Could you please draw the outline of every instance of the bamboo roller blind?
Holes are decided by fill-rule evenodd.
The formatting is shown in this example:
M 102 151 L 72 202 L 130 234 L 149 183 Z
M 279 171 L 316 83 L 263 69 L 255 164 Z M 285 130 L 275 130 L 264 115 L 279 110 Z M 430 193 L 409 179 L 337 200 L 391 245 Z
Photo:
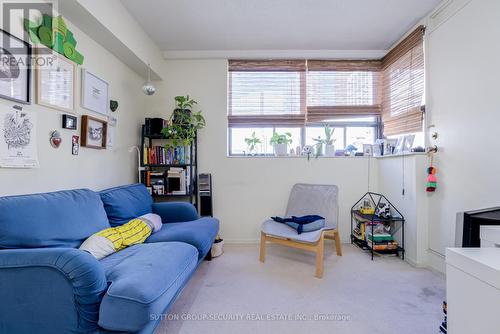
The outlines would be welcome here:
M 301 126 L 307 123 L 324 122 L 335 117 L 382 116 L 385 136 L 422 131 L 423 115 L 421 108 L 424 89 L 424 62 L 423 43 L 424 27 L 420 26 L 396 46 L 384 58 L 377 60 L 229 60 L 228 123 L 230 127 L 239 126 Z

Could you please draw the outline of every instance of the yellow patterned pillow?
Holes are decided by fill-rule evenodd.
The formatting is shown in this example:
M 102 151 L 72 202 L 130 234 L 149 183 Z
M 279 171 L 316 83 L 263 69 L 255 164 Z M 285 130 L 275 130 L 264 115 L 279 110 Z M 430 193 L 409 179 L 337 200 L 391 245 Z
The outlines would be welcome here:
M 143 243 L 151 234 L 155 228 L 155 224 L 151 221 L 156 219 L 155 215 L 149 214 L 132 220 L 127 223 L 117 227 L 109 228 L 96 233 L 85 240 L 79 249 L 89 252 L 98 259 L 101 259 L 113 253 L 133 245 Z

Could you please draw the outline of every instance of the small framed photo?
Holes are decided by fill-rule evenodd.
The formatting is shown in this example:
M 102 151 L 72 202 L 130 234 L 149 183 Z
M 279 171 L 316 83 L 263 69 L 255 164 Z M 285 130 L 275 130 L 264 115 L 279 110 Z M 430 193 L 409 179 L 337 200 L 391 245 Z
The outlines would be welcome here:
M 404 136 L 404 139 L 403 152 L 411 152 L 415 138 L 415 135 L 413 134 L 409 135 Z
M 106 149 L 107 141 L 107 122 L 103 120 L 93 117 L 87 115 L 83 115 L 81 123 L 81 146 L 84 147 L 98 149 Z
M 405 137 L 403 136 L 399 136 L 401 137 L 398 137 L 396 145 L 394 152 L 395 154 L 399 154 L 403 152 L 403 149 Z
M 30 84 L 31 72 L 30 67 L 32 49 L 30 44 L 16 37 L 1 29 L 0 30 L 0 58 L 1 64 L 0 73 L 0 97 L 5 99 L 24 104 L 31 104 L 30 93 L 31 82 Z
M 36 71 L 36 103 L 40 105 L 67 112 L 74 112 L 75 91 L 76 71 L 76 64 L 63 56 L 53 52 L 50 57 L 42 58 L 48 60 L 39 65 L 37 62 Z M 44 50 L 38 50 L 38 55 L 42 55 Z
M 369 144 L 363 144 L 363 152 L 364 156 L 373 156 L 373 145 Z
M 85 69 L 82 69 L 82 89 L 81 104 L 83 108 L 90 110 L 103 115 L 108 116 L 109 100 L 109 84 L 105 81 L 94 74 Z
M 66 129 L 75 130 L 77 129 L 77 118 L 78 117 L 65 114 L 63 114 L 62 117 L 62 128 Z
M 80 148 L 79 140 L 79 136 L 72 136 L 72 155 L 78 155 L 79 153 L 79 146 Z

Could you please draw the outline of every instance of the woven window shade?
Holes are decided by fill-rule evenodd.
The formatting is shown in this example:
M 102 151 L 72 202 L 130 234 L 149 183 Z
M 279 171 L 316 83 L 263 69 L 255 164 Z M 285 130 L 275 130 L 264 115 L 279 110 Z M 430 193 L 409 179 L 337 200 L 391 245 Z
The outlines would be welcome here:
M 372 71 L 379 72 L 382 68 L 382 60 L 308 60 L 307 65 L 307 69 L 310 71 Z
M 229 72 L 306 72 L 306 60 L 229 60 L 228 68 Z
M 385 56 L 382 61 L 383 70 L 382 75 L 382 118 L 384 129 L 384 135 L 388 136 L 414 132 L 421 132 L 423 129 L 423 116 L 424 74 L 424 55 L 423 38 L 425 30 L 422 25 L 413 32 Z
M 228 120 L 229 126 L 248 125 L 303 125 L 305 121 L 305 67 L 306 61 L 288 60 L 253 61 L 241 60 L 229 60 L 229 71 Z
M 381 80 L 380 72 L 382 64 L 381 61 L 358 61 L 354 60 L 338 61 L 322 61 L 314 60 L 308 62 L 307 89 L 307 122 L 312 123 L 323 122 L 340 116 L 345 117 L 368 116 L 379 116 L 381 113 Z

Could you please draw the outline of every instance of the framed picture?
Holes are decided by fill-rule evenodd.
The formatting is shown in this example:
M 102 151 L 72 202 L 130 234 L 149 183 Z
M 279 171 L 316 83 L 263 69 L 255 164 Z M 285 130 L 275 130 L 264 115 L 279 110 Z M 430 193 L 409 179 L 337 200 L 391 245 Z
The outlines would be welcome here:
M 1 29 L 0 30 L 0 59 L 2 66 L 0 66 L 0 98 L 6 99 L 23 104 L 31 104 L 30 93 L 31 84 L 30 80 L 31 76 L 30 64 L 32 51 L 30 44 L 16 37 Z
M 394 152 L 394 154 L 399 154 L 403 152 L 404 141 L 405 137 L 403 136 L 399 136 L 401 137 L 398 137 L 396 145 Z
M 36 69 L 36 103 L 40 105 L 67 112 L 73 112 L 75 105 L 74 101 L 75 99 L 76 65 L 68 59 L 54 52 L 50 57 L 43 57 L 48 61 L 43 61 L 41 65 L 37 64 Z M 42 51 L 37 53 L 42 56 Z
M 107 82 L 93 74 L 85 69 L 82 69 L 82 99 L 81 101 L 82 107 L 95 112 L 103 115 L 108 116 L 108 109 L 109 103 L 108 99 L 109 93 L 109 86 Z
M 99 149 L 106 149 L 107 141 L 107 122 L 87 115 L 83 115 L 81 122 L 81 146 L 83 147 Z
M 411 152 L 411 150 L 412 150 L 415 137 L 415 136 L 413 133 L 412 135 L 408 135 L 404 136 L 404 139 L 403 152 Z
M 77 118 L 78 117 L 65 114 L 63 114 L 62 117 L 62 128 L 66 129 L 75 130 L 77 129 Z
M 363 154 L 366 156 L 373 156 L 373 145 L 367 144 L 363 144 Z
M 78 155 L 79 153 L 79 146 L 80 148 L 79 141 L 79 136 L 74 136 L 76 135 L 72 136 L 72 155 Z

